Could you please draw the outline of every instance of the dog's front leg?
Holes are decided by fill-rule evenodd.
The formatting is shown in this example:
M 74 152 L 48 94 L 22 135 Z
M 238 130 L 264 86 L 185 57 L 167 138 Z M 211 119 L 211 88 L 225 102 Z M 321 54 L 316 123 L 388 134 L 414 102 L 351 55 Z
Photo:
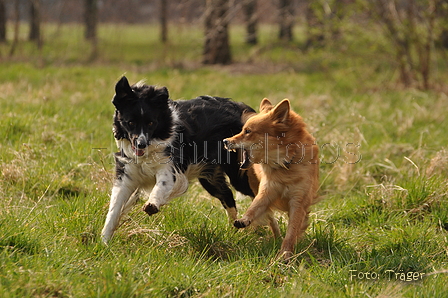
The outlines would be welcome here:
M 112 190 L 108 214 L 107 215 L 104 226 L 101 233 L 101 236 L 103 243 L 107 244 L 111 238 L 118 225 L 122 212 L 123 208 L 131 195 L 136 189 L 136 185 L 132 184 L 129 179 L 126 178 L 126 181 L 121 180 L 117 180 Z
M 234 226 L 238 228 L 244 228 L 248 226 L 256 220 L 261 217 L 265 215 L 273 200 L 274 200 L 280 195 L 266 187 L 266 181 L 261 181 L 259 191 L 249 207 L 244 214 L 241 219 L 235 219 Z M 278 229 L 273 230 L 274 234 L 279 237 L 279 233 Z M 273 220 L 273 215 L 268 219 Z
M 182 182 L 184 177 L 178 176 L 174 176 L 173 171 L 171 167 L 166 167 L 158 171 L 156 175 L 156 183 L 150 194 L 149 198 L 143 206 L 143 210 L 149 215 L 159 212 L 161 206 L 167 204 L 171 198 L 184 192 L 188 186 L 188 182 L 180 187 L 184 189 L 179 190 L 179 184 L 183 184 Z

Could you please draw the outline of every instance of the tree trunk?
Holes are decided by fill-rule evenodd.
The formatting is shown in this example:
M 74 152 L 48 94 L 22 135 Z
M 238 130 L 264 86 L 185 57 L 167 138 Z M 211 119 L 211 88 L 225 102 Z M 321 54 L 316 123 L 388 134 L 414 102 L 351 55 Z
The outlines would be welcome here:
M 85 36 L 86 40 L 90 41 L 91 45 L 91 51 L 88 60 L 92 61 L 96 59 L 98 55 L 97 29 L 98 19 L 98 0 L 85 0 Z
M 441 45 L 444 49 L 448 49 L 448 29 L 444 28 L 440 34 L 440 37 L 439 37 Z
M 306 49 L 313 47 L 322 47 L 325 43 L 325 39 L 324 24 L 322 20 L 318 16 L 316 12 L 317 9 L 320 8 L 320 3 L 316 3 L 308 0 L 305 13 L 307 25 L 306 33 L 307 37 L 306 44 Z
M 403 29 L 399 27 L 401 23 L 398 17 L 398 13 L 392 13 L 398 10 L 394 1 L 390 2 L 387 0 L 382 0 L 377 2 L 372 2 L 373 8 L 376 9 L 377 16 L 387 30 L 388 36 L 395 48 L 398 67 L 400 74 L 400 80 L 405 87 L 409 87 L 414 83 L 413 64 L 410 54 L 410 47 L 411 45 L 409 28 L 407 28 L 407 34 L 400 34 Z
M 229 22 L 229 0 L 206 0 L 205 23 L 205 40 L 203 56 L 203 64 L 227 64 L 231 63 L 231 54 L 229 42 L 228 28 Z
M 254 45 L 258 43 L 257 34 L 258 15 L 257 14 L 257 0 L 244 0 L 243 3 L 243 10 L 245 18 L 246 26 L 246 43 L 249 44 Z
M 39 48 L 41 47 L 41 42 L 40 25 L 41 21 L 40 4 L 40 0 L 30 0 L 30 23 L 29 40 L 32 41 L 36 42 Z
M 96 40 L 97 36 L 98 11 L 97 0 L 85 0 L 85 38 L 88 40 Z
M 292 41 L 293 39 L 293 34 L 292 30 L 294 21 L 294 13 L 293 0 L 279 0 L 279 23 L 280 27 L 279 34 L 279 39 L 281 40 L 288 41 Z
M 437 1 L 435 0 L 428 1 L 428 6 L 426 14 L 427 22 L 427 33 L 426 40 L 420 41 L 419 47 L 420 73 L 422 77 L 423 89 L 428 90 L 430 87 L 431 61 L 432 45 L 434 42 L 434 29 L 435 25 L 436 11 Z M 417 30 L 416 33 L 417 36 Z
M 20 4 L 19 0 L 14 0 L 14 9 L 13 13 L 14 25 L 14 32 L 13 41 L 10 50 L 9 55 L 11 58 L 14 54 L 18 44 L 19 39 L 20 19 Z
M 168 40 L 168 2 L 170 1 L 166 0 L 160 0 L 160 15 L 161 37 L 160 35 L 161 41 L 162 43 L 166 43 Z
M 408 0 L 405 5 L 399 1 L 382 0 L 380 1 L 372 1 L 372 7 L 378 18 L 384 26 L 388 37 L 395 48 L 400 76 L 400 80 L 405 87 L 417 86 L 422 89 L 429 89 L 431 86 L 431 69 L 432 47 L 434 43 L 434 34 L 436 22 L 437 11 L 436 6 L 441 3 L 435 0 L 430 0 L 424 3 L 416 0 Z
M 6 26 L 7 18 L 6 13 L 5 0 L 0 0 L 0 43 L 2 43 L 6 42 Z
M 440 23 L 441 29 L 441 33 L 440 31 L 439 39 L 440 43 L 439 44 L 442 48 L 447 49 L 448 49 L 448 0 L 440 0 L 440 1 L 437 5 L 437 18 L 443 21 Z

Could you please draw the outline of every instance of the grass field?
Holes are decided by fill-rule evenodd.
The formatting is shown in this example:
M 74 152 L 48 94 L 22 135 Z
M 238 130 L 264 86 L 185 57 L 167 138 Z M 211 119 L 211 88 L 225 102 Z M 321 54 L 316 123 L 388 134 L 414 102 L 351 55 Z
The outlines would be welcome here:
M 232 29 L 232 42 L 235 64 L 221 67 L 201 67 L 201 30 L 173 26 L 169 45 L 158 44 L 156 28 L 149 26 L 125 26 L 103 25 L 100 32 L 99 57 L 94 61 L 88 61 L 90 47 L 82 39 L 82 30 L 73 26 L 46 26 L 45 46 L 38 52 L 33 45 L 22 42 L 14 56 L 7 59 L 9 44 L 1 45 L 0 90 L 0 171 L 0 292 L 2 297 L 351 297 L 446 297 L 448 266 L 448 131 L 446 119 L 448 112 L 448 77 L 446 53 L 436 55 L 434 79 L 438 88 L 430 91 L 404 90 L 396 83 L 393 56 L 385 41 L 350 28 L 345 39 L 326 48 L 304 52 L 300 50 L 301 40 L 289 45 L 271 43 L 272 28 L 264 26 L 261 46 L 251 48 L 243 44 L 241 27 Z M 263 96 L 277 102 L 286 97 L 292 101 L 294 109 L 305 118 L 321 149 L 321 202 L 313 207 L 310 227 L 296 249 L 294 260 L 287 265 L 274 260 L 281 243 L 273 241 L 268 230 L 237 231 L 229 225 L 225 212 L 217 199 L 212 198 L 195 183 L 184 196 L 174 200 L 159 213 L 149 217 L 137 207 L 123 223 L 108 247 L 100 244 L 99 235 L 107 211 L 113 171 L 112 154 L 115 148 L 111 130 L 113 86 L 123 73 L 133 82 L 145 79 L 150 84 L 167 86 L 173 99 L 193 97 L 204 94 L 230 97 L 257 107 Z M 250 199 L 238 200 L 240 213 L 247 209 Z M 278 215 L 284 233 L 286 219 Z

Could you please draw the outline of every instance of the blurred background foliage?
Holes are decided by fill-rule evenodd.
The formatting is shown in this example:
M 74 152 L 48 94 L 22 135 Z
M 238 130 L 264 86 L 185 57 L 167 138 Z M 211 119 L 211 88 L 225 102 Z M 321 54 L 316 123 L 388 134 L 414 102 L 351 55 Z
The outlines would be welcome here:
M 448 0 L 208 0 L 135 0 L 131 1 L 119 0 L 0 0 L 0 61 L 4 63 L 16 61 L 30 60 L 45 65 L 53 63 L 131 62 L 135 64 L 177 68 L 188 65 L 217 64 L 239 64 L 260 65 L 259 62 L 271 62 L 270 67 L 260 66 L 269 71 L 276 71 L 281 63 L 296 71 L 324 70 L 341 62 L 336 53 L 353 58 L 354 64 L 347 67 L 356 66 L 357 62 L 368 63 L 379 72 L 386 68 L 391 70 L 388 80 L 407 88 L 429 89 L 442 88 L 445 83 L 442 73 L 446 71 L 448 40 Z M 333 57 L 328 65 L 310 62 L 316 52 L 324 52 Z M 302 64 L 306 58 L 309 64 Z M 134 28 L 131 33 L 126 28 Z

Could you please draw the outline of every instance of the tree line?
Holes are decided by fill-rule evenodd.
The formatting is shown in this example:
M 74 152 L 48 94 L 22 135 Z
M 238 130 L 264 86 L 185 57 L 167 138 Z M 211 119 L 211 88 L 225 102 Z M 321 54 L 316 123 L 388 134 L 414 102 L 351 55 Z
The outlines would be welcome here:
M 92 58 L 97 54 L 97 30 L 99 21 L 110 21 L 113 10 L 133 9 L 140 9 L 145 17 L 134 17 L 138 12 L 121 13 L 120 21 L 136 22 L 142 19 L 160 24 L 160 42 L 165 44 L 168 40 L 169 24 L 182 18 L 203 20 L 204 38 L 202 63 L 207 64 L 232 64 L 232 56 L 229 40 L 229 27 L 232 22 L 244 23 L 246 30 L 246 42 L 251 45 L 258 44 L 258 27 L 261 22 L 275 22 L 278 26 L 277 40 L 287 43 L 294 40 L 293 29 L 298 19 L 305 20 L 306 26 L 306 36 L 305 49 L 316 47 L 324 47 L 328 42 L 337 40 L 342 36 L 341 24 L 348 18 L 366 18 L 379 27 L 394 49 L 400 80 L 404 86 L 415 86 L 425 89 L 431 88 L 431 60 L 437 47 L 448 48 L 448 0 L 159 0 L 155 1 L 145 0 L 132 1 L 108 0 L 62 0 L 58 3 L 73 10 L 80 9 L 85 29 L 85 38 L 93 45 Z M 0 42 L 7 42 L 6 30 L 7 24 L 11 24 L 13 35 L 9 53 L 13 56 L 18 40 L 19 23 L 26 14 L 29 24 L 29 39 L 41 47 L 43 42 L 40 29 L 44 12 L 50 12 L 56 5 L 56 0 L 0 0 Z M 54 14 L 47 13 L 48 20 L 55 19 Z

